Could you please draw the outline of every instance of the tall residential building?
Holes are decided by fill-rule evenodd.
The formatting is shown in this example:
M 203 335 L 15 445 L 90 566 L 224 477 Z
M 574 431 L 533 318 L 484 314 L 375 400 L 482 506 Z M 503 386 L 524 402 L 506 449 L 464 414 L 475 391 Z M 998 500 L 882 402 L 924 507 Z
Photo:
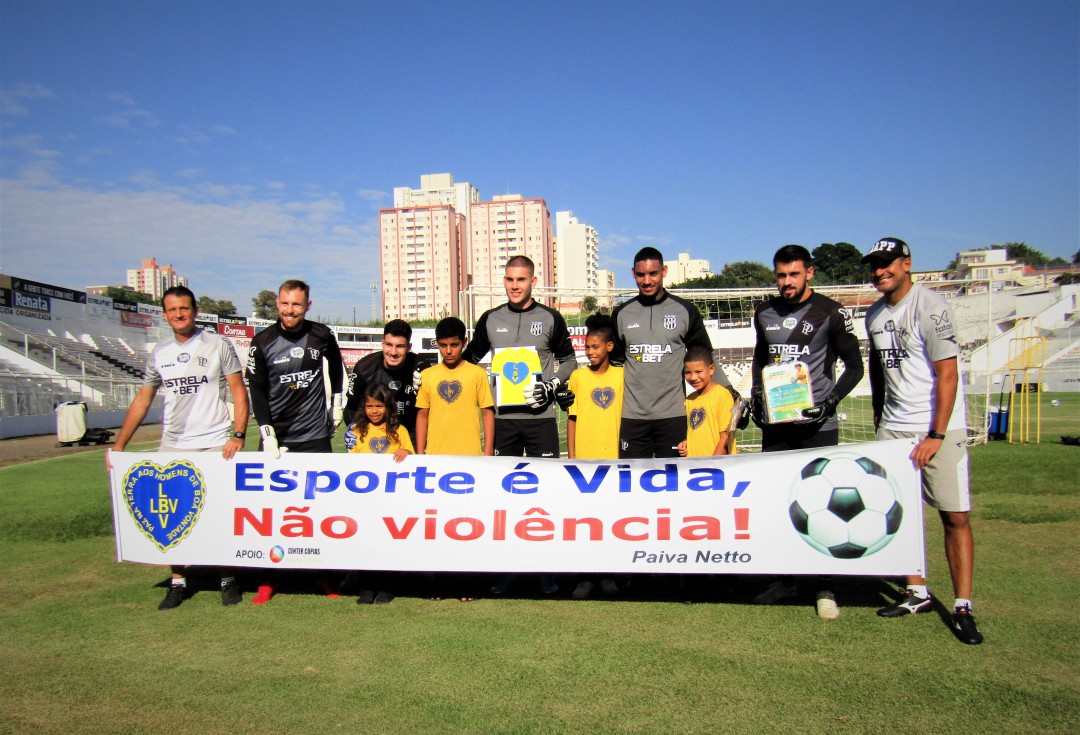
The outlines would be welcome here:
M 598 288 L 598 255 L 599 239 L 597 231 L 589 225 L 580 223 L 571 211 L 556 212 L 555 275 L 555 286 L 562 291 L 592 291 Z M 560 311 L 575 313 L 579 310 L 584 294 L 560 293 L 559 301 L 556 306 Z
M 465 269 L 469 283 L 479 286 L 491 286 L 493 296 L 477 296 L 471 305 L 474 316 L 504 300 L 501 288 L 506 260 L 516 255 L 524 255 L 532 259 L 536 267 L 537 286 L 550 288 L 554 285 L 551 217 L 545 200 L 541 198 L 526 199 L 518 194 L 495 196 L 492 201 L 472 203 L 468 220 L 469 235 L 468 263 Z
M 467 218 L 470 204 L 480 201 L 479 191 L 467 182 L 455 183 L 452 175 L 448 173 L 421 175 L 421 188 L 394 187 L 394 208 L 447 204 L 453 206 L 457 211 Z
M 674 286 L 691 279 L 706 277 L 712 275 L 709 261 L 704 259 L 691 259 L 688 253 L 679 253 L 676 261 L 665 261 L 668 271 L 664 284 Z
M 467 230 L 464 217 L 451 204 L 433 204 L 424 206 L 405 206 L 380 210 L 380 253 L 383 300 L 383 321 L 398 318 L 409 320 L 422 319 L 435 319 L 458 314 L 459 291 L 462 287 L 464 268 L 462 253 L 466 252 Z
M 598 307 L 610 309 L 614 307 L 616 299 L 611 294 L 616 289 L 615 277 L 615 273 L 609 270 L 601 269 L 597 271 L 598 287 L 602 294 L 598 300 Z
M 147 260 L 143 260 L 141 268 L 127 270 L 127 285 L 136 291 L 148 294 L 155 299 L 161 299 L 165 291 L 174 286 L 188 286 L 187 278 L 178 275 L 171 265 L 158 266 L 155 257 Z

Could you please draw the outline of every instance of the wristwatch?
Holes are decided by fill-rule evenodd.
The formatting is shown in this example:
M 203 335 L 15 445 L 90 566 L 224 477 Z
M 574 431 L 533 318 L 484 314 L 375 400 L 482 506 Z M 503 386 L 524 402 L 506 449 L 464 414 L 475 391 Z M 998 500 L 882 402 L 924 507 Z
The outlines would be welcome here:
M 944 440 L 946 435 L 930 430 L 927 435 L 927 438 L 930 439 Z
M 246 438 L 246 433 L 242 431 L 237 431 L 232 434 L 232 438 L 240 439 L 242 440 Z

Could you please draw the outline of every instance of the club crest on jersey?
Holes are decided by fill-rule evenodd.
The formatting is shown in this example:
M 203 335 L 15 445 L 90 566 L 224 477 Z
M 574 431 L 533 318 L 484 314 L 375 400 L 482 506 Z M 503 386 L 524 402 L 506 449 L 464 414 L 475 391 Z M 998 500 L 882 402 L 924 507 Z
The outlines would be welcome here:
M 803 322 L 802 333 L 806 335 L 810 334 L 814 329 L 814 324 L 807 322 Z
M 789 329 L 794 329 L 797 324 L 798 320 L 793 317 L 786 317 L 782 323 L 784 328 Z
M 177 355 L 177 362 L 184 364 L 188 363 L 191 358 L 190 354 L 184 352 Z
M 176 460 L 163 467 L 153 462 L 146 461 L 135 464 L 125 474 L 122 482 L 123 496 L 128 512 L 141 532 L 163 552 L 177 545 L 188 536 L 200 517 L 205 497 L 205 483 L 201 473 L 190 460 Z
M 304 354 L 304 351 L 302 347 L 292 347 L 289 352 L 290 357 L 295 358 L 302 358 Z
M 885 332 L 890 333 L 894 333 L 896 330 L 896 324 L 891 320 L 887 320 L 884 326 Z
M 675 330 L 677 327 L 677 315 L 672 314 L 668 315 L 664 315 L 662 324 L 664 329 L 669 330 Z
M 320 351 L 316 348 L 308 348 L 308 352 L 313 360 L 318 360 L 320 357 Z
M 704 423 L 706 416 L 706 412 L 704 408 L 696 408 L 691 410 L 689 420 L 691 429 L 697 429 Z
M 455 380 L 453 381 L 444 381 L 440 382 L 437 388 L 438 395 L 444 399 L 448 403 L 453 403 L 462 394 L 462 386 L 460 381 Z
M 593 389 L 590 396 L 594 404 L 602 409 L 606 409 L 614 403 L 615 395 L 614 389 L 610 387 L 598 388 Z
M 530 324 L 530 334 L 534 336 L 541 336 L 543 333 L 543 322 L 539 321 L 535 321 Z
M 389 439 L 386 437 L 373 437 L 369 442 L 369 447 L 373 454 L 382 454 L 386 452 L 390 445 Z
M 208 363 L 208 359 L 205 357 L 200 356 L 196 358 L 200 367 L 205 367 Z

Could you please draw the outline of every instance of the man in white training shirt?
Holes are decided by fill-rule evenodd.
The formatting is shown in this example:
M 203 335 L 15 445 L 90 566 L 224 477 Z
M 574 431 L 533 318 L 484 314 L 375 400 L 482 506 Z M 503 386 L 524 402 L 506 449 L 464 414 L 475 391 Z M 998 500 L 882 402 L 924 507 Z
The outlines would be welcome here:
M 185 287 L 177 286 L 166 290 L 162 302 L 165 319 L 173 331 L 172 337 L 164 339 L 154 348 L 147 362 L 143 385 L 130 406 L 112 451 L 122 452 L 146 415 L 158 391 L 164 389 L 163 429 L 160 451 L 220 451 L 227 461 L 243 449 L 249 414 L 248 396 L 242 377 L 242 366 L 232 346 L 226 338 L 205 332 L 194 324 L 198 311 L 193 293 Z M 164 610 L 176 608 L 188 597 L 184 566 L 173 566 L 170 589 L 158 608 Z M 221 568 L 222 605 L 235 605 L 241 601 L 242 595 L 230 568 Z M 230 418 L 227 397 L 231 393 L 235 418 Z
M 911 255 L 907 243 L 893 237 L 877 241 L 864 258 L 873 284 L 883 297 L 867 310 L 866 323 L 871 346 L 869 362 L 874 420 L 878 440 L 908 438 L 919 440 L 909 458 L 922 473 L 923 499 L 938 511 L 944 527 L 945 549 L 955 592 L 952 631 L 965 644 L 980 644 L 983 639 L 972 615 L 973 535 L 969 520 L 971 501 L 969 488 L 965 400 L 958 364 L 959 351 L 953 314 L 943 297 L 914 283 L 911 277 Z M 923 577 L 910 576 L 904 600 L 877 611 L 880 616 L 893 617 L 932 612 L 933 600 Z

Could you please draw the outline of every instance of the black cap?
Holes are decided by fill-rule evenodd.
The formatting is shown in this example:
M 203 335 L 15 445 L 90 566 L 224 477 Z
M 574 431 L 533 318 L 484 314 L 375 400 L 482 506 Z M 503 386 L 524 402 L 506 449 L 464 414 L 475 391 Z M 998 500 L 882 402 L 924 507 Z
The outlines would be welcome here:
M 883 266 L 888 265 L 898 258 L 911 258 L 910 247 L 904 242 L 898 238 L 883 238 L 877 242 L 873 246 L 861 260 L 863 264 L 872 264 Z

